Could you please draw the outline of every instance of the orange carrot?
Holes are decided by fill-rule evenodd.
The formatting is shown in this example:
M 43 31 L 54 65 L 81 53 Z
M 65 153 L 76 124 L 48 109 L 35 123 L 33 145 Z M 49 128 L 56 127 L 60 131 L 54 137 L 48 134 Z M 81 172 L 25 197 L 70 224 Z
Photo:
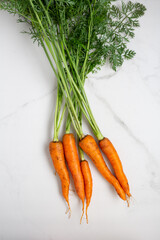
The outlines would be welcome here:
M 80 222 L 82 221 L 82 219 L 84 212 L 84 201 L 85 197 L 84 182 L 83 176 L 81 170 L 79 158 L 76 145 L 75 139 L 73 134 L 69 133 L 70 134 L 65 134 L 63 137 L 63 144 L 65 156 L 68 166 L 71 172 L 73 178 L 76 191 L 79 197 L 82 201 L 83 206 L 82 210 L 82 214 Z
M 92 177 L 88 162 L 85 160 L 84 160 L 80 162 L 81 166 L 81 168 L 84 180 L 85 187 L 86 203 L 86 220 L 88 224 L 88 217 L 87 210 L 89 206 L 91 200 L 92 194 Z
M 126 194 L 130 197 L 131 195 L 130 193 L 128 181 L 123 171 L 123 169 L 122 164 L 118 155 L 113 145 L 108 138 L 105 138 L 100 141 L 99 140 L 99 145 L 101 149 L 107 157 L 111 164 L 114 170 L 116 176 L 119 182 Z
M 98 146 L 96 142 L 92 136 L 88 135 L 79 141 L 79 145 L 82 149 L 92 160 L 96 167 L 105 179 L 113 185 L 117 192 L 120 197 L 124 200 L 126 200 L 126 196 L 124 191 L 120 185 L 118 181 L 112 174 L 106 165 L 103 158 Z
M 54 167 L 60 178 L 62 187 L 62 192 L 65 199 L 68 205 L 70 211 L 69 198 L 68 200 L 69 190 L 69 186 L 70 182 L 69 175 L 65 162 L 63 147 L 62 142 L 58 141 L 59 142 L 50 142 L 49 147 L 50 154 L 54 165 Z

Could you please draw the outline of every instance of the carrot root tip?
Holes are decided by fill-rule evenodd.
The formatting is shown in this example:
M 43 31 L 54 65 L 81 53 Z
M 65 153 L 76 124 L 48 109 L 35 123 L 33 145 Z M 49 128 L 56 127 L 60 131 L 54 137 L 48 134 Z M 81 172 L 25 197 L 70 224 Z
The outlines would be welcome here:
M 127 206 L 130 207 L 130 196 L 126 196 Z
M 86 222 L 88 225 L 88 216 L 87 211 L 88 207 L 86 205 Z
M 72 217 L 71 216 L 71 209 L 69 203 L 68 204 L 68 208 L 65 214 L 68 214 L 69 212 L 68 218 Z
M 71 210 L 72 209 L 68 208 L 65 214 L 68 214 L 69 212 L 68 218 L 71 218 Z
M 84 204 L 83 202 L 82 214 L 80 219 L 80 223 L 81 225 L 82 221 L 84 213 Z
M 133 205 L 137 204 L 136 203 L 136 199 L 131 195 L 130 199 L 130 203 Z

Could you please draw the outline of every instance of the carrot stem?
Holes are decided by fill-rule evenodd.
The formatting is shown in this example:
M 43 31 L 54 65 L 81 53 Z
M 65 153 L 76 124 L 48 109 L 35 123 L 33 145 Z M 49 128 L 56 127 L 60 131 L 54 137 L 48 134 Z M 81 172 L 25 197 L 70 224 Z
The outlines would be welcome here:
M 54 134 L 53 141 L 56 141 L 54 142 L 58 141 L 57 125 L 57 122 L 58 118 L 57 120 L 58 115 L 57 117 L 58 113 L 58 108 L 59 102 L 58 104 L 59 100 L 59 88 L 57 85 L 57 97 L 55 111 L 54 126 Z
M 104 138 L 96 122 L 90 107 L 89 102 L 87 98 L 86 94 L 84 90 L 84 79 L 82 83 L 82 79 L 80 77 L 75 64 L 73 61 L 66 44 L 64 42 L 66 49 L 70 62 L 73 67 L 75 71 L 79 87 L 78 89 L 77 85 L 73 79 L 71 75 L 69 75 L 70 77 L 70 84 L 71 86 L 77 101 L 78 102 L 80 107 L 88 121 L 93 131 L 93 132 L 98 139 L 98 140 L 102 140 Z M 66 65 L 65 66 L 68 70 L 68 66 Z M 84 108 L 82 104 L 83 102 L 84 106 Z M 60 54 L 61 56 L 63 55 L 61 54 Z M 81 101 L 79 99 L 80 97 Z M 88 118 L 89 115 L 89 120 Z M 62 59 L 63 61 L 63 58 Z M 82 101 L 82 103 L 81 102 Z
M 79 147 L 80 160 L 83 161 L 85 160 L 84 155 L 84 154 L 83 150 Z

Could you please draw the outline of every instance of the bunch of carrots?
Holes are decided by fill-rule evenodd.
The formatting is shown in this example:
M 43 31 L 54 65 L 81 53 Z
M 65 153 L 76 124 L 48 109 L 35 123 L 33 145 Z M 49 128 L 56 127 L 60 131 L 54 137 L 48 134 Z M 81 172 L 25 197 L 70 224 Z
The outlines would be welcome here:
M 87 208 L 88 209 L 91 200 L 92 194 L 92 177 L 88 161 L 84 159 L 82 152 L 80 154 L 80 160 L 79 158 L 74 135 L 71 133 L 66 133 L 63 137 L 63 142 L 59 141 L 52 141 L 49 145 L 49 149 L 51 156 L 55 169 L 59 176 L 61 180 L 62 188 L 63 195 L 70 210 L 69 197 L 69 183 L 70 185 L 69 173 L 67 169 L 66 161 L 73 178 L 76 191 L 78 195 L 82 202 L 83 207 L 82 210 L 82 214 L 80 222 L 82 221 L 82 217 L 84 213 L 84 202 L 86 197 L 86 219 L 88 224 Z M 125 201 L 131 196 L 128 181 L 123 171 L 122 164 L 116 151 L 113 145 L 108 138 L 104 138 L 98 142 L 101 149 L 105 154 L 110 162 L 114 170 L 116 176 L 115 178 L 108 168 L 104 160 L 100 150 L 94 138 L 90 135 L 85 135 L 79 142 L 80 151 L 84 151 L 88 155 L 95 165 L 103 177 L 111 184 L 112 184 L 121 199 Z
M 146 9 L 143 4 L 130 2 L 126 3 L 122 2 L 120 6 L 112 3 L 112 0 L 21 0 L 4 0 L 0 2 L 0 9 L 6 11 L 17 16 L 19 22 L 26 23 L 29 27 L 27 33 L 43 48 L 50 65 L 57 79 L 57 97 L 55 110 L 54 127 L 54 136 L 49 145 L 49 150 L 55 169 L 61 180 L 62 188 L 62 192 L 70 211 L 69 194 L 69 189 L 70 181 L 68 167 L 72 176 L 77 194 L 82 202 L 82 210 L 81 223 L 84 212 L 84 203 L 86 198 L 86 219 L 88 224 L 87 210 L 92 196 L 92 177 L 88 161 L 84 157 L 84 152 L 91 159 L 100 173 L 115 189 L 121 199 L 128 202 L 131 196 L 128 181 L 124 173 L 121 161 L 113 145 L 108 138 L 104 137 L 97 124 L 91 109 L 84 87 L 85 82 L 89 73 L 97 71 L 108 60 L 114 70 L 121 66 L 125 59 L 130 59 L 135 55 L 135 51 L 127 49 L 127 43 L 129 39 L 134 37 L 134 29 L 140 25 L 138 19 L 143 16 Z M 93 136 L 84 134 L 81 120 L 85 117 L 95 137 L 98 141 L 98 145 Z M 111 164 L 115 174 L 115 177 L 108 168 L 102 155 L 101 151 L 104 153 Z M 64 120 L 66 125 L 64 136 L 62 141 L 59 140 L 59 131 Z M 75 137 L 71 129 L 72 125 L 77 136 Z M 77 137 L 79 147 L 75 146 Z

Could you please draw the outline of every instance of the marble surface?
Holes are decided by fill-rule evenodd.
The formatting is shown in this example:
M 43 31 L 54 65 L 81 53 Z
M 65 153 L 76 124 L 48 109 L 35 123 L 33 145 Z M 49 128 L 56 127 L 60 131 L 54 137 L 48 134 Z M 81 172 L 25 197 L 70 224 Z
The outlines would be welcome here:
M 77 239 L 141 240 L 160 239 L 160 101 L 160 36 L 159 27 L 160 17 L 159 13 L 160 5 L 159 1 L 142 0 L 148 9 L 146 14 L 140 22 L 142 27 L 136 31 L 136 38 L 129 44 L 137 53 L 134 59 L 126 62 L 115 74 L 106 64 L 101 71 L 94 75 L 90 75 L 85 86 L 87 94 L 97 121 L 104 135 L 110 138 L 114 143 L 121 158 L 128 177 L 133 198 L 129 209 L 126 204 L 118 198 L 111 186 L 103 179 L 90 161 L 93 178 L 93 193 L 92 202 L 88 210 L 89 218 L 88 226 L 83 218 L 82 226 L 78 223 L 81 215 L 81 204 L 73 190 L 73 184 L 71 184 L 70 199 L 72 214 L 70 219 L 65 215 L 66 205 L 61 195 L 60 180 L 54 175 L 54 171 L 48 150 L 48 144 L 52 137 L 53 131 L 53 122 L 56 93 L 56 81 L 42 50 L 32 43 L 28 36 L 20 33 L 25 27 L 20 24 L 16 24 L 16 19 L 8 14 L 0 12 L 0 120 L 0 240 L 50 240 Z M 84 133 L 89 132 L 89 128 L 85 124 Z

